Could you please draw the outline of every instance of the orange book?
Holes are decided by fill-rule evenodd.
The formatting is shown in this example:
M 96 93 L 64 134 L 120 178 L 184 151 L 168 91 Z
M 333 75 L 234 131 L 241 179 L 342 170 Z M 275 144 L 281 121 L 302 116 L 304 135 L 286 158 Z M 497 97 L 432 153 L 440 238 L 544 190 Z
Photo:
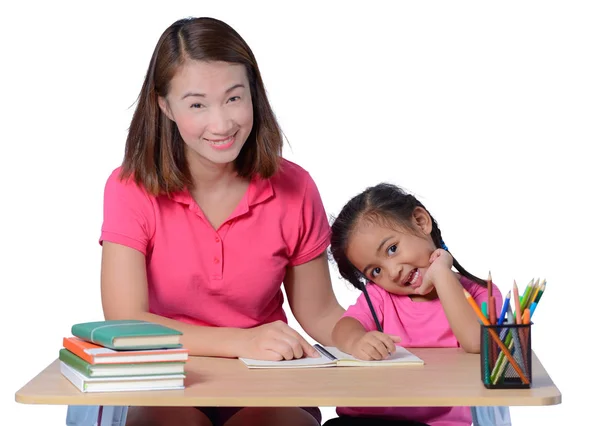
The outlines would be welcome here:
M 188 358 L 188 350 L 184 348 L 164 349 L 138 350 L 114 350 L 85 341 L 76 337 L 64 337 L 63 342 L 64 348 L 91 364 L 124 364 L 154 362 L 185 362 Z

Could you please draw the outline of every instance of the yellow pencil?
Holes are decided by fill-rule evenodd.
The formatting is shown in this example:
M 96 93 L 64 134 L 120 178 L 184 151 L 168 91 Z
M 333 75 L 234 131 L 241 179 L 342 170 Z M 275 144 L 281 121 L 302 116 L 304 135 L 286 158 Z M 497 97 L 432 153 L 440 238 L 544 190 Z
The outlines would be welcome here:
M 533 289 L 532 294 L 528 301 L 528 302 L 525 307 L 529 307 L 533 301 L 535 301 L 536 298 L 545 281 L 540 284 L 538 279 L 537 283 L 536 281 L 536 285 Z

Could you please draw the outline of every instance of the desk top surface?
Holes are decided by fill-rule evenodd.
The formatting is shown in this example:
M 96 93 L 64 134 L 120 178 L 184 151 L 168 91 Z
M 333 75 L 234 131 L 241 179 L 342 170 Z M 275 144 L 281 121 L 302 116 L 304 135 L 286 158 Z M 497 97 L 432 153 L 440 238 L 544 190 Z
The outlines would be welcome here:
M 426 362 L 423 366 L 361 367 L 341 367 L 294 369 L 249 369 L 238 359 L 191 357 L 186 365 L 185 390 L 90 393 L 82 393 L 61 375 L 57 359 L 16 393 L 16 402 L 28 404 L 73 405 L 172 406 L 464 406 L 487 405 L 528 406 L 560 404 L 562 396 L 535 354 L 532 355 L 533 377 L 531 389 L 489 390 L 483 386 L 480 376 L 479 355 L 466 353 L 460 349 L 411 348 L 410 350 Z

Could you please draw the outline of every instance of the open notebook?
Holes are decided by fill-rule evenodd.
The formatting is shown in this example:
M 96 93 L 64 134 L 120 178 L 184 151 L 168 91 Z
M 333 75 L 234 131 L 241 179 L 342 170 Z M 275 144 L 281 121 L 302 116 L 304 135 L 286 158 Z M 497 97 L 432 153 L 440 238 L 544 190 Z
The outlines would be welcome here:
M 396 346 L 396 352 L 387 359 L 376 361 L 366 361 L 358 359 L 333 347 L 321 347 L 315 344 L 315 348 L 321 353 L 321 357 L 317 358 L 307 357 L 293 360 L 271 361 L 257 360 L 245 358 L 239 358 L 248 368 L 302 368 L 325 367 L 341 367 L 356 366 L 373 367 L 394 366 L 417 365 L 423 365 L 424 361 L 401 346 Z

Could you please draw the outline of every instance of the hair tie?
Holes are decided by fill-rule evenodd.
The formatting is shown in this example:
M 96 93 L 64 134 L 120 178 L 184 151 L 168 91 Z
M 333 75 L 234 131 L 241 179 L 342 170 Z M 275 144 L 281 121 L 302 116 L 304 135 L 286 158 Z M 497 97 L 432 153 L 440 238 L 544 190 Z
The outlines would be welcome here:
M 441 244 L 441 248 L 446 251 L 448 251 L 448 247 L 447 246 L 442 239 Z

